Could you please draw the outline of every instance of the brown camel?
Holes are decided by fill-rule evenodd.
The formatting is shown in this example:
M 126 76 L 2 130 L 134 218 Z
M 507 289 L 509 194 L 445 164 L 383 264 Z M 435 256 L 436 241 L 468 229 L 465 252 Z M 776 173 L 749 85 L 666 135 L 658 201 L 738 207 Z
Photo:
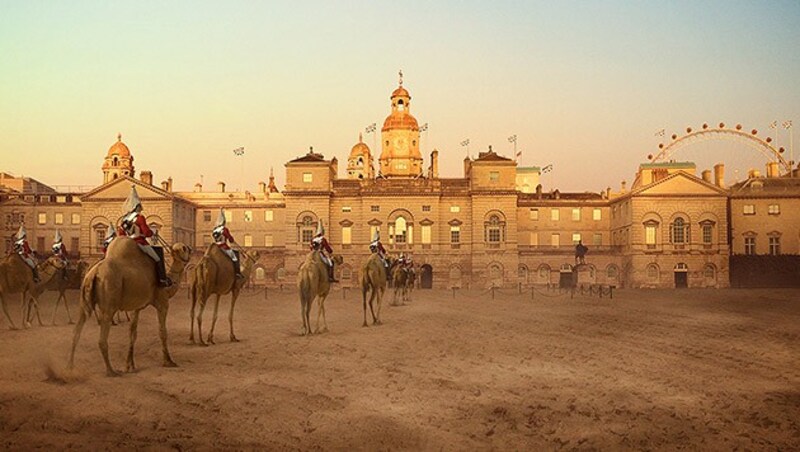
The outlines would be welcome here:
M 319 251 L 311 251 L 299 269 L 298 278 L 298 287 L 300 295 L 301 305 L 301 314 L 303 322 L 302 335 L 306 335 L 311 334 L 310 321 L 310 313 L 314 300 L 317 299 L 319 304 L 317 322 L 315 333 L 325 332 L 328 331 L 324 307 L 324 302 L 330 291 L 330 283 L 328 277 L 328 272 L 326 264 L 322 261 L 319 255 Z M 333 260 L 336 265 L 341 265 L 344 259 L 339 255 L 334 255 Z M 321 331 L 319 324 L 320 316 L 322 316 L 324 327 Z
M 387 285 L 387 273 L 383 263 L 377 253 L 373 253 L 363 264 L 361 270 L 361 284 L 363 304 L 364 318 L 363 327 L 368 326 L 367 319 L 367 293 L 370 292 L 369 305 L 373 320 L 373 325 L 378 325 L 382 324 L 380 317 L 383 295 Z M 377 300 L 377 316 L 373 307 L 374 300 Z
M 398 300 L 398 295 L 400 296 L 401 302 L 404 305 L 407 298 L 407 293 L 408 289 L 407 286 L 408 272 L 400 266 L 393 263 L 391 270 L 393 291 L 393 296 L 392 305 L 396 306 L 399 305 Z
M 31 304 L 35 308 L 40 327 L 42 323 L 39 314 L 37 297 L 41 292 L 40 288 L 45 286 L 59 270 L 64 269 L 64 262 L 60 257 L 52 256 L 36 266 L 40 277 L 40 283 L 35 283 L 33 279 L 33 273 L 31 269 L 18 254 L 14 253 L 5 257 L 0 264 L 0 300 L 4 314 L 8 321 L 10 329 L 17 329 L 8 312 L 5 297 L 17 293 L 21 294 L 22 323 L 25 328 L 30 327 Z
M 52 317 L 51 325 L 55 325 L 57 310 L 62 300 L 68 316 L 68 323 L 73 324 L 68 302 L 66 296 L 66 291 L 70 289 L 79 289 L 84 275 L 89 265 L 84 261 L 78 261 L 74 268 L 67 267 L 58 274 L 46 285 L 45 290 L 57 291 L 59 295 L 56 301 Z M 66 271 L 66 278 L 62 275 Z
M 416 270 L 413 266 L 408 269 L 408 272 L 406 280 L 406 284 L 407 296 L 406 300 L 410 302 L 412 297 L 411 296 L 415 287 L 416 281 Z
M 176 282 L 169 287 L 159 287 L 153 260 L 140 250 L 136 242 L 126 237 L 117 237 L 109 246 L 107 256 L 88 271 L 81 286 L 81 312 L 74 331 L 73 340 L 69 361 L 69 368 L 74 367 L 74 356 L 84 323 L 96 308 L 100 318 L 100 332 L 99 347 L 104 360 L 108 376 L 119 376 L 118 372 L 112 368 L 108 355 L 108 336 L 113 315 L 121 310 L 134 312 L 130 327 L 130 342 L 127 359 L 127 372 L 135 371 L 134 356 L 134 346 L 136 339 L 140 311 L 149 305 L 154 306 L 158 312 L 159 334 L 162 345 L 163 363 L 164 367 L 173 367 L 177 366 L 170 356 L 167 344 L 167 334 L 166 321 L 170 298 L 177 292 L 182 274 L 191 257 L 191 248 L 181 243 L 174 244 L 171 249 L 173 261 L 168 273 L 171 280 Z
M 190 292 L 192 300 L 190 315 L 191 330 L 190 335 L 190 342 L 195 343 L 194 334 L 195 306 L 199 300 L 200 306 L 196 319 L 197 320 L 198 338 L 201 345 L 207 345 L 202 336 L 202 317 L 208 298 L 212 295 L 216 296 L 212 323 L 207 342 L 214 345 L 213 337 L 215 326 L 218 316 L 218 309 L 221 296 L 231 293 L 231 302 L 229 315 L 230 333 L 230 341 L 239 342 L 234 333 L 233 322 L 234 308 L 241 289 L 248 280 L 253 269 L 260 256 L 257 251 L 247 253 L 243 251 L 240 255 L 241 271 L 244 278 L 236 278 L 233 262 L 217 245 L 211 244 L 204 255 L 193 270 L 190 286 Z

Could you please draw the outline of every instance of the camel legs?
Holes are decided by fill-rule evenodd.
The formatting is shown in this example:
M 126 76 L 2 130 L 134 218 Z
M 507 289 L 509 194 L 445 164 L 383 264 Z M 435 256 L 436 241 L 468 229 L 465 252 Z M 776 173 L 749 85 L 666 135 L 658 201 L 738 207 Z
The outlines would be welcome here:
M 311 307 L 313 303 L 314 298 L 311 298 L 311 300 L 307 302 L 301 302 L 301 316 L 303 320 L 303 324 L 302 335 L 306 335 L 311 334 L 310 321 L 310 313 Z
M 376 289 L 377 293 L 376 297 L 377 301 L 377 315 L 375 319 L 374 323 L 381 325 L 382 323 L 380 315 L 381 313 L 382 301 L 384 294 L 384 290 L 386 290 L 382 287 L 380 287 Z
M 129 349 L 128 353 L 127 360 L 126 372 L 131 372 L 135 370 L 134 353 L 134 345 L 137 338 L 139 316 L 140 310 L 134 311 L 134 315 L 130 325 L 130 329 L 129 336 L 130 340 Z
M 66 311 L 68 315 L 68 323 L 70 324 L 74 324 L 74 322 L 71 317 L 71 314 L 69 309 L 69 305 L 68 301 L 64 292 L 60 292 L 59 299 L 63 299 L 64 304 Z
M 162 343 L 163 361 L 163 367 L 177 367 L 177 364 L 172 359 L 169 352 L 167 342 L 167 331 L 166 322 L 168 311 L 168 302 L 162 302 L 155 306 L 158 312 L 159 328 L 159 335 Z
M 216 294 L 215 302 L 211 326 L 207 341 L 210 344 L 215 344 L 213 339 L 215 327 L 216 323 L 218 319 L 218 311 L 220 300 L 220 294 Z
M 2 309 L 5 316 L 9 324 L 9 328 L 12 330 L 18 329 L 17 328 L 8 312 L 6 301 L 4 296 L 1 292 L 0 295 L 0 302 L 2 305 Z
M 110 330 L 113 313 L 101 312 L 100 329 L 100 337 L 98 342 L 101 353 L 103 357 L 106 368 L 107 376 L 111 377 L 120 376 L 119 372 L 115 371 L 111 365 L 108 353 L 108 337 Z
M 229 315 L 230 333 L 230 342 L 239 342 L 234 333 L 233 320 L 234 312 L 234 308 L 239 295 L 238 290 L 234 289 L 232 295 Z
M 82 308 L 78 318 L 77 324 L 75 326 L 73 336 L 73 341 L 69 361 L 69 367 L 71 370 L 74 366 L 74 357 L 75 351 L 81 335 L 82 330 L 88 315 L 86 310 L 88 309 Z
M 368 326 L 367 321 L 367 313 L 366 315 L 367 302 L 366 295 L 368 290 L 368 286 L 365 284 L 362 288 L 363 311 L 364 318 L 363 322 L 362 327 L 366 327 Z M 374 288 L 370 297 L 370 308 L 372 308 L 372 299 L 374 292 Z M 374 319 L 374 315 L 373 313 L 373 317 Z
M 207 301 L 201 298 L 199 301 L 200 304 L 198 313 L 196 318 L 197 322 L 198 338 L 199 344 L 204 346 L 208 344 L 203 340 L 202 329 L 202 318 L 206 305 Z
M 192 296 L 190 312 L 190 337 L 189 339 L 192 344 L 195 344 L 194 333 L 195 310 L 197 302 L 197 297 L 195 292 L 193 290 Z
M 324 304 L 327 295 L 319 297 L 318 311 L 318 315 L 317 320 L 315 333 L 323 333 L 328 331 L 325 313 Z M 324 329 L 320 330 L 320 315 L 323 320 L 323 328 Z

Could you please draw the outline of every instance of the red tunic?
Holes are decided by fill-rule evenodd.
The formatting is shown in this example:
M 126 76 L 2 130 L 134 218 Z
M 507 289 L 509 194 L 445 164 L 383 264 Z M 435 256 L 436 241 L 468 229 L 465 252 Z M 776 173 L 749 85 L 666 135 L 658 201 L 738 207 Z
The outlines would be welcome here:
M 236 243 L 228 228 L 223 226 L 222 234 L 223 240 L 215 243 L 222 249 L 227 250 L 231 249 L 227 242 Z
M 143 245 L 149 245 L 146 239 L 153 236 L 154 234 L 147 224 L 145 219 L 143 215 L 137 215 L 134 223 L 139 230 L 139 235 L 135 237 L 132 236 L 134 234 L 128 234 L 124 229 L 120 228 L 118 230 L 119 235 L 124 236 L 131 236 L 138 244 Z
M 385 255 L 386 253 L 386 251 L 384 247 L 380 241 L 378 241 L 377 244 L 377 248 L 380 252 L 380 253 Z
M 329 243 L 325 237 L 321 237 L 320 249 L 328 253 L 328 254 L 332 254 L 333 250 Z M 310 247 L 313 251 L 314 248 L 314 244 L 313 239 L 311 245 L 310 243 Z
M 27 240 L 26 240 L 24 241 L 23 242 L 23 252 L 26 257 L 33 253 L 29 245 Z

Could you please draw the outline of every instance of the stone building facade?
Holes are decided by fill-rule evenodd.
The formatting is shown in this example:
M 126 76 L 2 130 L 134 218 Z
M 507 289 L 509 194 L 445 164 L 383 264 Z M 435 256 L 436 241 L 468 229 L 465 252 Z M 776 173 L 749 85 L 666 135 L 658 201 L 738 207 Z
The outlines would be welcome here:
M 58 227 L 70 249 L 79 249 L 81 258 L 90 260 L 100 258 L 99 246 L 109 225 L 116 225 L 122 215 L 121 205 L 134 184 L 142 199 L 147 220 L 167 242 L 186 242 L 200 254 L 211 242 L 210 234 L 220 209 L 224 207 L 230 229 L 241 246 L 263 254 L 252 277 L 255 284 L 292 284 L 318 223 L 323 221 L 329 241 L 346 262 L 337 271 L 344 286 L 356 286 L 373 232 L 378 231 L 390 254 L 411 254 L 418 267 L 423 287 L 450 288 L 557 284 L 564 279 L 629 287 L 728 287 L 730 254 L 799 253 L 800 249 L 800 179 L 772 171 L 765 178 L 753 172 L 747 180 L 726 189 L 722 164 L 698 177 L 693 163 L 684 162 L 641 164 L 629 189 L 624 182 L 618 191 L 572 193 L 541 189 L 539 167 L 523 167 L 490 149 L 463 161 L 463 175 L 455 178 L 438 177 L 438 150 L 432 150 L 426 169 L 419 147 L 419 125 L 410 110 L 410 93 L 401 85 L 390 95 L 391 109 L 382 127 L 380 157 L 373 163 L 375 153 L 360 139 L 351 150 L 341 179 L 337 157 L 329 159 L 313 150 L 285 164 L 286 184 L 280 191 L 272 177 L 254 193 L 227 190 L 223 181 L 210 190 L 197 183 L 191 192 L 174 192 L 171 177 L 156 185 L 149 171 L 134 172 L 133 155 L 119 137 L 103 158 L 103 184 L 85 193 L 60 193 L 37 181 L 3 174 L 0 180 L 0 214 L 7 251 L 19 223 L 25 222 L 33 247 L 47 250 Z M 574 249 L 579 241 L 590 248 L 585 265 L 575 266 Z

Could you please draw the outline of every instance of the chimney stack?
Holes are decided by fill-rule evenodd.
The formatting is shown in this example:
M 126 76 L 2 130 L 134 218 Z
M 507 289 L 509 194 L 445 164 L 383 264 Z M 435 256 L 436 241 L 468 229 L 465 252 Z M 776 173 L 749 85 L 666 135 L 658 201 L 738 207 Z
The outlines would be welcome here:
M 224 193 L 225 191 L 225 182 L 221 181 L 220 181 L 217 183 L 218 191 Z
M 162 190 L 167 191 L 169 191 L 169 182 L 165 180 L 161 182 L 161 186 Z
M 768 162 L 766 166 L 766 175 L 768 178 L 772 178 L 779 177 L 779 167 L 777 162 Z
M 724 163 L 719 163 L 714 166 L 714 184 L 721 188 L 725 188 L 724 177 Z
M 173 188 L 173 180 L 170 175 L 170 177 L 167 178 L 168 187 L 167 191 L 172 192 Z
M 144 183 L 148 185 L 152 185 L 153 181 L 153 176 L 151 171 L 146 171 L 146 170 L 141 172 L 140 176 L 140 180 Z
M 261 181 L 260 181 L 258 185 L 259 186 L 259 190 L 261 193 L 265 193 L 267 188 L 267 184 L 265 182 Z
M 626 181 L 624 180 L 622 181 L 621 182 L 621 193 L 625 193 L 626 191 Z
M 712 183 L 711 175 L 711 171 L 707 169 L 702 171 L 702 178 L 705 182 Z
M 196 183 L 194 186 L 194 191 L 200 193 L 198 192 L 202 192 L 202 184 L 200 183 Z
M 439 154 L 438 150 L 434 149 L 431 153 L 431 177 L 434 178 L 438 178 L 438 154 Z

